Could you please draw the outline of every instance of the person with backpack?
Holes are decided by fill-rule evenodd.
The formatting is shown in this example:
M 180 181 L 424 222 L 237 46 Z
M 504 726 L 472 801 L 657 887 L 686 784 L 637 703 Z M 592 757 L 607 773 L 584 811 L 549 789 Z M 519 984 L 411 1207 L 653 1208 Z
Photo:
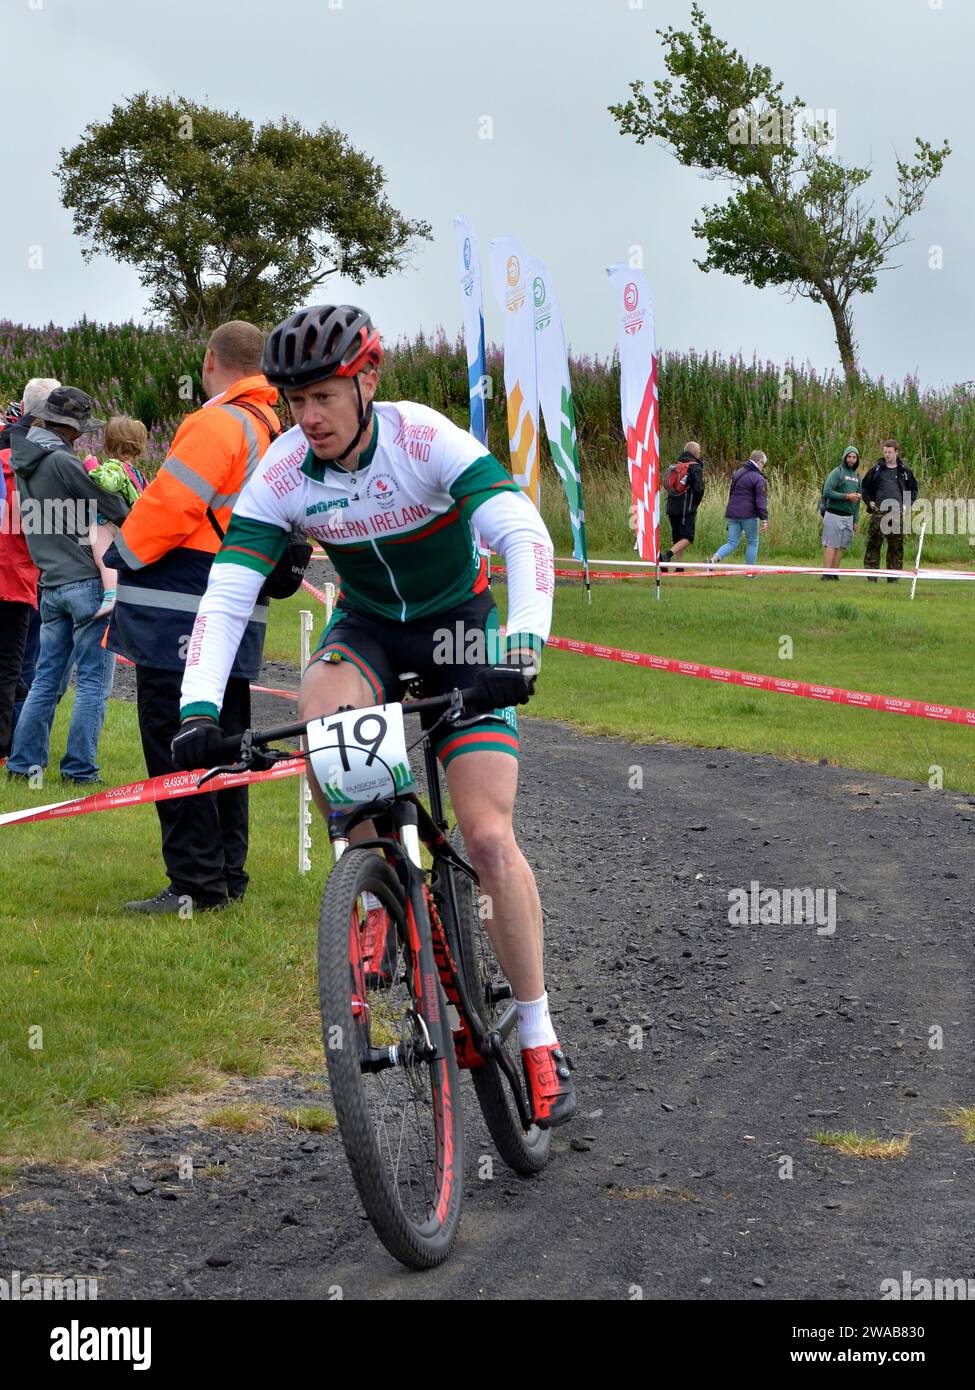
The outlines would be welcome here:
M 880 568 L 883 543 L 887 542 L 887 569 L 903 569 L 903 543 L 907 513 L 917 499 L 918 487 L 916 477 L 900 457 L 896 441 L 889 439 L 883 442 L 883 456 L 867 471 L 862 484 L 862 497 L 870 519 L 864 561 L 864 568 Z M 888 583 L 898 582 L 895 578 L 888 577 Z M 874 577 L 867 582 L 879 582 Z
M 661 554 L 661 562 L 668 562 L 678 557 L 694 540 L 697 511 L 703 498 L 705 488 L 701 447 L 696 441 L 686 443 L 676 463 L 671 465 L 664 476 L 664 486 L 667 492 L 666 510 L 672 533 L 672 546 Z M 661 568 L 666 569 L 667 565 L 662 563 Z M 676 572 L 682 572 L 679 566 Z
M 730 481 L 729 498 L 725 514 L 728 524 L 726 541 L 711 558 L 709 563 L 715 564 L 736 551 L 743 535 L 746 541 L 745 564 L 753 565 L 757 559 L 759 544 L 759 529 L 766 531 L 768 526 L 766 467 L 767 456 L 762 450 L 754 450 L 746 462 L 734 470 Z
M 209 338 L 201 375 L 210 400 L 180 423 L 167 456 L 104 555 L 104 564 L 118 570 L 117 594 L 108 632 L 108 646 L 136 663 L 137 715 L 149 777 L 176 772 L 169 746 L 180 725 L 179 698 L 190 635 L 211 568 L 238 495 L 281 430 L 274 407 L 278 393 L 261 372 L 263 333 L 249 322 L 233 321 L 220 325 Z M 155 896 L 124 903 L 126 911 L 177 914 L 188 905 L 199 910 L 222 908 L 243 896 L 249 879 L 244 869 L 248 840 L 247 787 L 155 803 L 162 831 L 162 854 L 170 885 Z M 237 734 L 250 726 L 250 683 L 260 672 L 268 611 L 263 595 L 253 608 L 235 654 L 221 713 L 222 728 Z
M 858 471 L 860 464 L 859 451 L 850 443 L 844 451 L 841 463 L 824 480 L 820 502 L 820 511 L 823 518 L 823 569 L 839 570 L 843 552 L 851 546 L 858 527 L 861 486 Z M 839 581 L 838 572 L 820 576 L 823 581 Z

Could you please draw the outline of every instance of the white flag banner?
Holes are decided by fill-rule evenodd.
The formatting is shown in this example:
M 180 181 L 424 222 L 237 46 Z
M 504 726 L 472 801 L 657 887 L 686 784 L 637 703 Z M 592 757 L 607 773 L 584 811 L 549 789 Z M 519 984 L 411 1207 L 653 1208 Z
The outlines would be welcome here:
M 538 454 L 538 392 L 531 288 L 528 279 L 529 257 L 520 243 L 509 235 L 492 240 L 490 248 L 491 277 L 495 297 L 504 314 L 504 377 L 507 405 L 507 420 L 512 471 L 514 478 L 537 506 L 541 505 Z
M 463 329 L 468 369 L 470 424 L 470 432 L 488 449 L 487 416 L 488 389 L 481 272 L 478 244 L 471 225 L 465 217 L 458 215 L 453 218 L 457 244 L 459 278 L 463 316 Z M 490 547 L 484 545 L 475 525 L 473 531 L 480 555 L 490 557 Z
M 619 349 L 621 380 L 621 415 L 625 437 L 636 533 L 635 547 L 644 561 L 656 562 L 659 557 L 659 409 L 654 312 L 648 285 L 642 272 L 618 264 L 608 268 L 607 273 L 619 296 L 620 320 Z
M 459 279 L 463 314 L 463 329 L 468 368 L 470 405 L 471 433 L 487 446 L 487 416 L 486 412 L 487 390 L 481 272 L 478 245 L 471 225 L 465 217 L 458 215 L 453 219 L 457 242 Z
M 533 305 L 539 401 L 553 462 L 565 492 L 569 513 L 575 559 L 587 562 L 584 507 L 575 420 L 562 317 L 557 294 L 546 266 L 533 256 L 528 262 Z

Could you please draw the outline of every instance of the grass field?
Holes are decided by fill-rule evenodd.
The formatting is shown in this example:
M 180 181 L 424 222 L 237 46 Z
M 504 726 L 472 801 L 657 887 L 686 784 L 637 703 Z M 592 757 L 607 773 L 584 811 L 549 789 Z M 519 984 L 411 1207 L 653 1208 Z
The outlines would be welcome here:
M 109 1151 L 115 1125 L 148 1112 L 168 1092 L 216 1088 L 222 1075 L 320 1063 L 313 947 L 325 860 L 324 833 L 314 830 L 314 872 L 303 879 L 296 874 L 296 787 L 289 781 L 252 790 L 251 889 L 244 903 L 220 914 L 150 921 L 122 916 L 120 902 L 163 887 L 156 815 L 151 806 L 0 830 L 0 1155 L 9 1164 L 26 1158 L 93 1159 Z M 740 669 L 949 704 L 974 706 L 971 595 L 967 587 L 932 583 L 909 602 L 909 584 L 868 586 L 862 579 L 828 587 L 806 578 L 679 580 L 667 581 L 659 605 L 649 583 L 596 584 L 590 607 L 581 588 L 558 588 L 554 629 L 559 635 Z M 817 759 L 928 783 L 932 768 L 941 768 L 944 787 L 975 793 L 975 730 L 740 689 L 549 650 L 532 714 L 644 742 L 665 740 Z M 144 776 L 133 704 L 112 700 L 102 740 L 103 776 L 114 785 Z M 299 608 L 318 605 L 307 594 L 273 606 L 267 657 L 296 660 Z M 0 783 L 0 811 L 71 796 L 54 778 L 42 791 Z M 54 728 L 53 766 L 63 746 L 70 692 Z M 791 638 L 792 658 L 782 660 L 783 638 Z
M 615 584 L 594 582 L 591 606 L 581 586 L 558 586 L 552 631 L 557 635 L 757 673 L 942 704 L 975 707 L 975 667 L 970 644 L 975 592 L 967 583 L 921 582 L 914 602 L 909 599 L 910 583 L 872 585 L 860 578 L 824 585 L 817 578 L 768 576 L 752 580 L 728 576 L 708 579 L 664 577 L 661 603 L 654 601 L 652 581 L 636 580 Z M 795 697 L 760 692 L 548 650 L 532 714 L 568 720 L 591 732 L 765 752 L 789 758 L 817 759 L 928 783 L 932 766 L 942 767 L 944 787 L 975 792 L 975 730 L 909 717 L 820 704 Z M 320 606 L 307 594 L 273 606 L 266 654 L 277 659 L 294 659 L 298 640 L 298 609 Z M 505 587 L 494 586 L 503 608 Z

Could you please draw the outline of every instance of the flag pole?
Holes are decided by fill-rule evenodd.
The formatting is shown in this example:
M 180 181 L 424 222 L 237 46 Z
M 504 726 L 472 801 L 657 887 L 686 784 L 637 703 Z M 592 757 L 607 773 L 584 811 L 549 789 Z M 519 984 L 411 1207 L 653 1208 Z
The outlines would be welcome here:
M 660 567 L 659 556 L 655 562 L 655 596 L 657 601 L 659 602 L 661 594 L 660 577 Z

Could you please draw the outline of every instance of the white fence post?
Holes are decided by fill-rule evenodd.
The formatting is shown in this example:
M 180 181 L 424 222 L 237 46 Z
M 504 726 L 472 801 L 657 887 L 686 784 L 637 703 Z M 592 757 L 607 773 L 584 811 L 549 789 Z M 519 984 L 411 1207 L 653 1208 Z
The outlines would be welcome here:
M 311 841 L 309 830 L 312 818 L 310 803 L 311 795 L 306 773 L 302 770 L 298 779 L 298 865 L 299 873 L 307 873 L 311 867 L 310 853 Z M 301 610 L 299 614 L 300 628 L 300 670 L 303 675 L 309 659 L 313 616 L 310 610 Z M 298 743 L 303 752 L 306 748 L 306 741 L 303 736 Z
M 923 543 L 925 533 L 926 521 L 922 521 L 914 569 L 914 573 L 910 597 L 912 601 L 914 599 L 919 573 Z
M 311 867 L 310 853 L 311 843 L 309 828 L 312 822 L 311 795 L 306 773 L 302 771 L 299 776 L 298 857 L 299 873 L 307 873 Z M 310 657 L 310 640 L 313 627 L 313 613 L 308 610 L 301 610 L 299 615 L 300 625 L 300 671 L 303 676 Z M 324 587 L 326 616 L 326 623 L 330 621 L 333 613 L 335 592 L 335 585 L 327 582 Z M 308 750 L 306 741 L 303 736 L 298 743 L 302 751 Z

